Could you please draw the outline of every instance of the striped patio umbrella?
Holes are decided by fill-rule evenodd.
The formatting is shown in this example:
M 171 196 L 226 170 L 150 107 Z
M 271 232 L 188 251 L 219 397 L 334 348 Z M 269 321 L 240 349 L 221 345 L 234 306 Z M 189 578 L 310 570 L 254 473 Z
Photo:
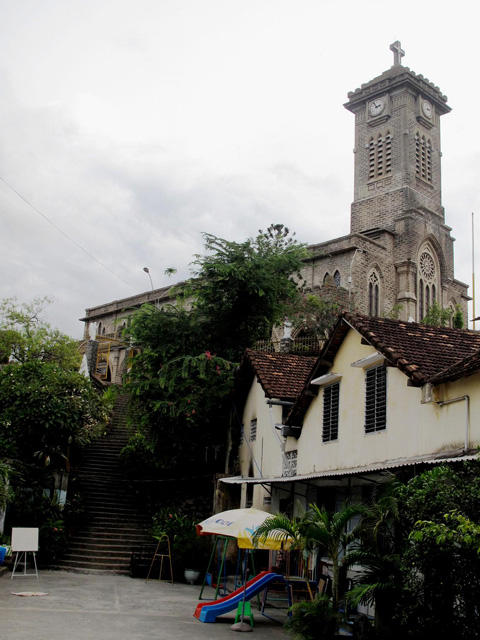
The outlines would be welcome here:
M 252 538 L 255 531 L 267 518 L 271 517 L 272 514 L 253 508 L 246 509 L 237 509 L 224 511 L 210 517 L 196 525 L 198 535 L 214 535 L 235 538 L 239 548 L 246 549 L 255 549 L 278 550 L 284 548 L 284 543 L 276 539 L 272 536 L 267 537 L 266 541 L 255 545 Z

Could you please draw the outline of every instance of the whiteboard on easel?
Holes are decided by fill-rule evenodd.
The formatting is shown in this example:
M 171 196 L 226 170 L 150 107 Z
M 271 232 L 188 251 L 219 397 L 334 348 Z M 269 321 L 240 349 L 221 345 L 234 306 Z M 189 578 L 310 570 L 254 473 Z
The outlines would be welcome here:
M 18 528 L 12 528 L 11 546 L 13 552 L 37 552 L 38 550 L 39 528 Z

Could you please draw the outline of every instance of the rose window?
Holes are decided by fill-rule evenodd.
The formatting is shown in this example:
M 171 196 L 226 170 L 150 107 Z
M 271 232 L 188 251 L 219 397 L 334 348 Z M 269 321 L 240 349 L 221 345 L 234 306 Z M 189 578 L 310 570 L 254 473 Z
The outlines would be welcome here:
M 420 256 L 420 271 L 422 275 L 425 279 L 430 280 L 434 278 L 435 272 L 435 265 L 434 261 L 432 257 L 429 253 L 423 252 Z

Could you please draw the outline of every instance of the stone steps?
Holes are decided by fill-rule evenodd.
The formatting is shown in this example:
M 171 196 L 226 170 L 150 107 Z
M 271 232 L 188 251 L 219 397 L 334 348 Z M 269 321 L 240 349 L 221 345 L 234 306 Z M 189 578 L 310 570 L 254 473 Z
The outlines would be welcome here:
M 124 574 L 129 572 L 129 564 L 132 547 L 152 543 L 152 539 L 148 531 L 151 522 L 137 510 L 138 497 L 130 487 L 122 472 L 119 455 L 131 436 L 131 430 L 126 427 L 126 400 L 122 395 L 117 398 L 110 429 L 103 438 L 92 443 L 84 450 L 82 463 L 76 473 L 85 503 L 85 516 L 84 525 L 72 534 L 67 552 L 57 560 L 52 568 L 86 573 L 113 574 Z

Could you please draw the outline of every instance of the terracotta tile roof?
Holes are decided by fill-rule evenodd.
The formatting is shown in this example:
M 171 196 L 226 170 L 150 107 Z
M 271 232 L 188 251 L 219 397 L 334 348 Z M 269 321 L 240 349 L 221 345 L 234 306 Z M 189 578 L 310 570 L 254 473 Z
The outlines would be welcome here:
M 430 382 L 435 385 L 441 384 L 445 382 L 451 382 L 459 379 L 463 377 L 467 377 L 480 371 L 480 350 L 475 354 L 464 359 L 452 365 L 432 378 L 431 378 Z
M 241 369 L 245 367 L 246 363 L 249 363 L 257 377 L 267 397 L 290 401 L 296 399 L 303 388 L 310 374 L 317 359 L 316 357 L 277 353 L 268 353 L 247 349 L 241 365 Z
M 411 381 L 414 386 L 421 386 L 429 382 L 436 384 L 471 374 L 480 368 L 480 332 L 438 327 L 430 327 L 422 324 L 354 314 L 345 313 L 339 319 L 322 351 L 302 393 L 295 404 L 287 420 L 288 424 L 299 425 L 314 396 L 318 394 L 318 387 L 309 385 L 311 380 L 328 372 L 332 365 L 336 354 L 351 327 L 359 333 L 363 339 L 381 353 L 390 364 L 400 369 Z
M 393 365 L 397 366 L 401 370 L 411 379 L 414 384 L 419 386 L 428 382 L 441 372 L 462 360 L 471 357 L 480 350 L 480 333 L 471 331 L 439 327 L 430 327 L 422 324 L 350 314 L 345 314 L 345 320 L 351 325 Z

